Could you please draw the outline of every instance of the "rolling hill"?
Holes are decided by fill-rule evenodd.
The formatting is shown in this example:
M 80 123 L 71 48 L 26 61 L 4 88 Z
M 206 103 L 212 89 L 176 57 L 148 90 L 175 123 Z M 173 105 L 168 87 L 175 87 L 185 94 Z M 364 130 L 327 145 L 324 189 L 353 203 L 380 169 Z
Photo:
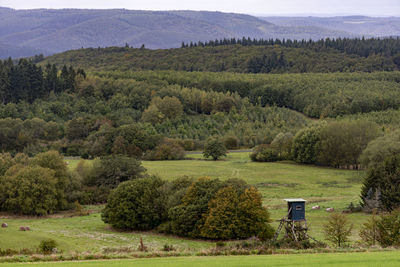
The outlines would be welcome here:
M 372 36 L 377 37 L 400 36 L 400 17 L 378 17 L 356 16 L 339 16 L 337 17 L 266 17 L 262 17 L 262 19 L 280 26 L 289 27 L 322 27 L 326 29 L 340 31 L 344 31 L 351 33 L 368 37 Z
M 318 39 L 328 37 L 347 37 L 358 36 L 344 31 L 330 30 L 315 26 L 279 26 L 253 16 L 240 14 L 202 11 L 198 12 L 192 11 L 139 11 L 118 9 L 106 10 L 65 9 L 57 10 L 48 9 L 18 10 L 6 8 L 0 8 L 0 43 L 21 51 L 19 54 L 7 49 L 0 50 L 0 59 L 11 55 L 19 57 L 31 55 L 40 48 L 41 52 L 47 55 L 72 49 L 92 47 L 123 46 L 127 43 L 131 46 L 138 47 L 145 43 L 147 48 L 168 48 L 179 47 L 182 41 L 186 42 L 195 41 L 206 41 L 216 39 L 247 36 L 253 38 L 267 38 Z

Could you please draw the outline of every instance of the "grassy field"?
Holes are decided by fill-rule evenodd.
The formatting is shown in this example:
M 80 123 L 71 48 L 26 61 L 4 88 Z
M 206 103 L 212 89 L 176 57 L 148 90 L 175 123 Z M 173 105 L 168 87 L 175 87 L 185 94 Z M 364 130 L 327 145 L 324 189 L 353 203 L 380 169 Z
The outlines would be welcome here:
M 341 212 L 350 202 L 358 203 L 362 176 L 362 172 L 342 170 L 301 165 L 288 162 L 270 163 L 256 163 L 250 162 L 247 151 L 241 153 L 232 153 L 225 159 L 220 161 L 200 160 L 201 155 L 187 155 L 195 160 L 167 161 L 148 161 L 142 162 L 149 173 L 158 175 L 165 179 L 171 179 L 185 175 L 196 177 L 206 176 L 217 177 L 221 179 L 236 178 L 242 178 L 259 189 L 263 195 L 264 203 L 269 209 L 273 220 L 279 219 L 285 215 L 286 211 L 284 198 L 301 197 L 308 200 L 306 216 L 310 227 L 310 234 L 317 239 L 323 240 L 322 227 L 326 220 L 328 214 L 323 209 L 327 207 L 333 207 Z M 42 239 L 53 238 L 58 242 L 60 249 L 67 253 L 80 252 L 101 253 L 106 248 L 137 248 L 141 236 L 151 251 L 159 251 L 166 244 L 172 245 L 177 248 L 177 252 L 183 251 L 188 254 L 215 246 L 214 242 L 184 239 L 147 232 L 115 232 L 101 221 L 100 211 L 101 207 L 87 207 L 97 211 L 89 216 L 79 217 L 64 217 L 60 215 L 47 218 L 14 218 L 0 217 L 0 223 L 5 222 L 9 224 L 8 228 L 0 229 L 0 249 L 7 249 L 35 248 Z M 354 225 L 352 240 L 357 242 L 359 228 L 368 216 L 362 213 L 355 213 L 349 215 Z M 70 169 L 74 168 L 79 160 L 75 159 L 67 159 Z M 18 231 L 19 226 L 30 226 L 32 231 L 24 232 Z M 321 205 L 321 210 L 311 210 L 311 205 Z M 273 226 L 278 226 L 276 221 Z
M 74 217 L 47 218 L 43 219 L 32 218 L 18 219 L 9 218 L 7 219 L 0 219 L 1 222 L 6 222 L 9 226 L 8 228 L 0 229 L 0 248 L 5 249 L 5 248 L 16 249 L 28 248 L 32 249 L 38 246 L 41 240 L 52 238 L 59 244 L 58 248 L 67 253 L 77 252 L 102 253 L 105 248 L 129 248 L 136 250 L 139 244 L 140 237 L 143 237 L 144 244 L 152 250 L 161 250 L 164 244 L 168 244 L 172 245 L 179 251 L 198 251 L 215 245 L 211 242 L 194 240 L 188 240 L 174 237 L 164 236 L 148 232 L 117 232 L 110 229 L 102 222 L 100 213 L 94 213 L 88 216 Z M 32 231 L 19 231 L 19 226 L 29 226 Z
M 1 267 L 16 266 L 29 266 L 46 267 L 53 266 L 68 267 L 72 266 L 83 267 L 104 267 L 108 266 L 115 267 L 134 267 L 138 266 L 143 267 L 149 266 L 154 267 L 158 266 L 169 267 L 183 267 L 190 266 L 194 267 L 198 266 L 219 267 L 224 266 L 235 267 L 250 266 L 254 267 L 261 266 L 336 266 L 380 266 L 388 267 L 400 265 L 400 258 L 398 252 L 366 252 L 362 253 L 352 253 L 312 254 L 286 255 L 239 256 L 199 257 L 179 257 L 142 259 L 126 260 L 85 261 L 77 262 L 59 262 L 37 263 L 0 264 Z
M 322 233 L 322 226 L 325 222 L 327 214 L 325 208 L 331 207 L 341 211 L 351 203 L 358 204 L 363 172 L 348 170 L 340 170 L 331 168 L 300 165 L 289 162 L 267 163 L 250 162 L 248 151 L 242 153 L 230 153 L 226 159 L 220 161 L 202 160 L 202 154 L 187 155 L 197 160 L 175 161 L 147 161 L 143 162 L 149 173 L 157 175 L 165 179 L 172 179 L 184 175 L 196 177 L 207 176 L 223 179 L 240 178 L 257 187 L 263 196 L 264 204 L 269 208 L 273 220 L 281 219 L 286 213 L 286 203 L 283 198 L 303 198 L 307 200 L 307 210 L 306 214 L 310 228 L 311 235 L 319 239 L 323 238 Z M 353 240 L 358 239 L 358 229 L 368 216 L 359 212 L 349 215 L 354 224 Z M 320 205 L 322 210 L 311 210 L 312 205 Z

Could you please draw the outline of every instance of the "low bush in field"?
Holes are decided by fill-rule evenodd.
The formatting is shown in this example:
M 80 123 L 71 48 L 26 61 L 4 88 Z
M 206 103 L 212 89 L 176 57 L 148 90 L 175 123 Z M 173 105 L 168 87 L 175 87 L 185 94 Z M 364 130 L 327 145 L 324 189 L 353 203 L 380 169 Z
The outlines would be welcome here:
M 339 248 L 345 246 L 348 241 L 349 243 L 349 238 L 351 234 L 353 228 L 353 224 L 351 223 L 346 215 L 339 213 L 332 213 L 328 218 L 326 223 L 323 228 L 324 234 L 326 239 L 331 242 Z
M 363 224 L 363 226 L 359 233 L 362 240 L 365 244 L 370 245 L 374 245 L 378 244 L 383 247 L 387 247 L 391 246 L 400 247 L 400 211 L 398 210 L 387 214 L 383 214 L 379 217 L 373 214 L 367 222 Z
M 163 141 L 152 150 L 147 152 L 144 157 L 145 160 L 179 160 L 184 158 L 185 154 L 183 147 L 176 141 L 171 139 L 164 139 Z
M 189 237 L 216 239 L 241 239 L 256 236 L 265 240 L 271 238 L 273 234 L 273 229 L 269 224 L 270 220 L 268 211 L 262 205 L 262 199 L 260 194 L 255 188 L 248 185 L 243 180 L 233 179 L 223 182 L 217 179 L 212 179 L 205 177 L 194 180 L 183 178 L 170 182 L 163 181 L 157 178 L 144 178 L 121 183 L 116 190 L 111 193 L 102 215 L 104 221 L 119 229 L 142 230 L 149 230 L 157 227 L 158 231 Z
M 46 239 L 48 240 L 42 240 L 40 243 L 38 248 L 40 252 L 44 254 L 48 254 L 52 253 L 55 248 L 56 250 L 57 242 L 55 240 L 51 239 Z
M 263 162 L 272 162 L 277 161 L 280 159 L 279 156 L 278 151 L 269 147 L 268 145 L 263 144 L 254 148 L 253 152 L 250 155 L 250 157 L 252 161 Z

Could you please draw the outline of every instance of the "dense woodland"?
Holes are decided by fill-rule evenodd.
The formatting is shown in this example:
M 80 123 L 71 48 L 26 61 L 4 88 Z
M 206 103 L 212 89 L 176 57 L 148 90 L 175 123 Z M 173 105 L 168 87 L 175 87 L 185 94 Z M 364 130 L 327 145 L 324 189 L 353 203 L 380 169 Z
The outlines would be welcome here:
M 185 150 L 203 150 L 205 144 L 215 143 L 225 153 L 226 149 L 254 148 L 251 159 L 255 161 L 291 160 L 300 163 L 354 169 L 379 167 L 380 173 L 369 172 L 370 177 L 396 173 L 399 161 L 391 158 L 396 156 L 400 142 L 396 131 L 400 123 L 398 119 L 400 104 L 400 73 L 398 69 L 399 39 L 345 39 L 302 42 L 242 39 L 210 42 L 169 50 L 154 50 L 125 48 L 83 49 L 52 56 L 42 61 L 40 56 L 34 58 L 38 63 L 24 59 L 17 62 L 10 60 L 0 62 L 0 147 L 6 164 L 2 175 L 11 181 L 14 176 L 22 179 L 31 172 L 37 177 L 45 173 L 54 182 L 53 199 L 57 196 L 57 190 L 74 193 L 58 210 L 64 209 L 74 201 L 85 203 L 105 202 L 109 194 L 119 183 L 138 178 L 149 179 L 140 165 L 140 160 L 183 159 Z M 57 174 L 39 168 L 53 169 L 35 163 L 37 155 L 44 156 L 49 149 L 56 152 L 48 152 L 59 160 L 61 155 L 97 159 L 93 167 L 81 165 L 74 176 L 68 176 L 68 186 L 57 188 Z M 187 201 L 163 208 L 157 223 L 143 228 L 150 229 L 163 225 L 162 231 L 185 236 L 214 238 L 211 233 L 198 227 L 195 234 L 192 228 L 182 234 L 173 225 L 182 218 L 174 209 L 191 203 Z M 389 210 L 396 208 L 397 195 L 388 189 L 384 181 L 380 184 L 371 183 L 371 178 L 363 190 L 363 200 L 365 204 L 375 201 L 373 192 L 390 191 L 390 198 L 377 203 Z M 234 198 L 241 197 L 241 191 L 226 189 L 224 185 L 222 194 L 228 194 Z M 24 214 L 48 214 L 56 211 L 44 209 L 28 210 Z M 4 198 L 0 203 L 5 211 L 18 211 L 18 207 L 10 206 Z M 116 177 L 108 169 L 114 166 L 124 174 Z M 104 214 L 104 220 L 113 224 L 115 216 L 109 216 L 110 210 Z M 117 228 L 142 229 L 140 225 L 126 226 Z M 12 191 L 7 182 L 2 189 L 0 181 L 0 190 Z M 26 173 L 15 172 L 21 163 Z M 146 180 L 144 184 L 156 181 L 161 187 L 164 181 Z M 195 216 L 207 216 L 204 208 Z M 208 198 L 203 207 L 213 205 Z M 218 157 L 208 153 L 204 153 L 217 161 Z M 228 238 L 240 236 L 234 232 Z
M 386 56 L 397 56 L 400 52 L 400 38 L 372 38 L 368 39 L 362 38 L 363 39 L 353 38 L 342 38 L 332 39 L 330 38 L 318 40 L 304 40 L 266 39 L 268 40 L 260 39 L 243 38 L 239 39 L 234 38 L 228 39 L 227 38 L 205 42 L 189 43 L 182 43 L 182 48 L 189 47 L 220 46 L 233 45 L 238 44 L 244 46 L 279 46 L 291 48 L 308 48 L 318 52 L 325 51 L 332 49 L 349 54 L 353 54 L 365 57 L 367 57 L 373 54 L 382 54 Z
M 130 48 L 128 44 L 124 47 L 92 48 L 69 51 L 49 57 L 44 61 L 59 65 L 70 64 L 89 70 L 119 70 L 123 71 L 132 70 L 169 70 L 192 71 L 230 72 L 253 73 L 298 73 L 311 72 L 315 73 L 338 72 L 359 72 L 392 71 L 400 68 L 399 39 L 390 38 L 386 39 L 345 39 L 313 41 L 253 40 L 244 38 L 243 40 L 229 40 L 213 41 L 189 45 L 183 44 L 184 48 L 151 50 L 143 48 Z

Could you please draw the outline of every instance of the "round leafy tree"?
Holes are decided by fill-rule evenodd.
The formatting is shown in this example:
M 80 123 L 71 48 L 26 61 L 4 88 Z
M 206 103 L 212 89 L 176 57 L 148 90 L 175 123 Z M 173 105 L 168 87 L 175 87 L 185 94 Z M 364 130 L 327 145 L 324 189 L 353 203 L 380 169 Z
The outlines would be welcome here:
M 121 183 L 110 195 L 106 206 L 102 213 L 102 220 L 106 223 L 110 224 L 114 227 L 119 229 L 134 230 L 150 230 L 156 227 L 165 219 L 166 215 L 164 200 L 160 188 L 164 183 L 161 179 L 153 177 L 142 178 Z
M 223 142 L 217 138 L 209 138 L 204 146 L 204 150 L 203 155 L 205 158 L 209 158 L 210 156 L 213 160 L 217 160 L 223 156 L 226 156 L 227 150 Z
M 57 193 L 57 180 L 55 177 L 55 172 L 52 170 L 38 166 L 30 166 L 24 167 L 21 165 L 15 165 L 10 168 L 2 178 L 0 184 L 0 202 L 2 210 L 15 213 L 29 215 L 46 215 L 57 211 L 58 194 Z
M 263 239 L 268 239 L 272 237 L 274 230 L 269 224 L 270 220 L 268 211 L 262 206 L 262 198 L 260 193 L 253 187 L 245 189 L 243 193 L 239 194 L 232 186 L 228 186 L 218 191 L 213 199 L 209 203 L 209 208 L 204 217 L 206 218 L 203 226 L 201 230 L 202 237 L 217 239 L 238 239 L 247 238 L 253 236 L 257 236 Z

